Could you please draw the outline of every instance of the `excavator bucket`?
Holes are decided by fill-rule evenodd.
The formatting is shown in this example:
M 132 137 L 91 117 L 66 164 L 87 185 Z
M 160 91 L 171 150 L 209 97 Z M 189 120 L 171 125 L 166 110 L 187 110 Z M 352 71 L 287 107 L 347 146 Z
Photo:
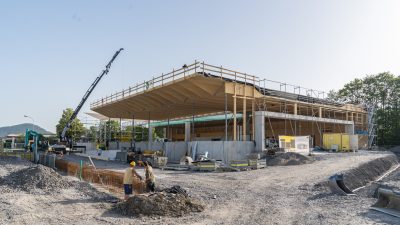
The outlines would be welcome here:
M 378 190 L 378 200 L 375 204 L 371 206 L 371 209 L 374 210 L 382 212 L 396 217 L 400 217 L 400 192 L 396 192 L 392 190 L 380 188 Z
M 330 188 L 332 192 L 343 195 L 355 195 L 352 190 L 351 190 L 345 185 L 344 180 L 343 174 L 335 174 L 329 178 L 329 188 Z

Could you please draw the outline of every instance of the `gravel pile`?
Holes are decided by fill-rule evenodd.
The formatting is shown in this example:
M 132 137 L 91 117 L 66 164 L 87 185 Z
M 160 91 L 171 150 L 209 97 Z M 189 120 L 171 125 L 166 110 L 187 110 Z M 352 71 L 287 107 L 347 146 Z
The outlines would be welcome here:
M 163 191 L 148 195 L 137 195 L 130 197 L 127 201 L 117 204 L 113 211 L 126 216 L 139 216 L 137 215 L 154 216 L 180 217 L 192 212 L 202 212 L 205 206 L 198 201 L 188 196 L 185 191 L 178 186 L 176 186 Z
M 25 191 L 31 193 L 57 193 L 61 190 L 72 186 L 72 183 L 64 179 L 62 176 L 52 169 L 39 164 L 37 165 L 32 164 L 28 167 L 12 172 L 6 176 L 2 177 L 0 180 L 0 184 L 7 186 L 12 189 L 16 189 Z
M 285 152 L 287 153 L 278 154 L 274 156 L 270 157 L 266 159 L 266 162 L 268 166 L 281 166 L 296 165 L 300 165 L 310 163 L 314 161 L 312 158 L 298 153 L 290 152 Z

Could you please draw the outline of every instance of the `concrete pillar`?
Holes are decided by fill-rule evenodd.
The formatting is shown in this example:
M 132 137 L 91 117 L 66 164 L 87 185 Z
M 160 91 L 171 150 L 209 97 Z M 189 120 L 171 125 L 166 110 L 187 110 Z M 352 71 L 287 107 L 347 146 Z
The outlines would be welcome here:
M 255 114 L 255 150 L 256 152 L 260 152 L 264 150 L 265 142 L 265 115 L 264 111 L 256 111 Z
M 148 149 L 152 149 L 153 135 L 153 131 L 150 121 L 150 115 L 149 113 L 148 128 Z
M 294 103 L 294 115 L 298 115 L 297 114 L 298 109 L 297 111 L 298 106 L 297 103 Z
M 227 141 L 228 139 L 228 126 L 227 111 L 227 95 L 225 92 L 224 99 L 225 106 L 224 109 L 225 121 L 225 125 L 224 136 L 225 136 L 224 140 Z
M 185 142 L 190 142 L 190 138 L 191 130 L 190 132 L 191 128 L 191 123 L 189 122 L 185 122 Z
M 354 134 L 354 122 L 353 124 L 347 125 L 345 125 L 345 132 L 348 134 Z
M 15 137 L 12 137 L 11 146 L 12 149 L 16 148 L 15 147 Z M 35 141 L 35 137 L 33 137 L 34 139 Z M 0 144 L 2 144 L 1 142 Z
M 234 96 L 233 99 L 233 141 L 236 141 L 236 139 L 237 133 L 236 135 L 237 125 L 236 110 L 236 96 Z
M 247 106 L 246 108 L 246 98 L 243 98 L 243 114 L 242 118 L 243 126 L 243 133 L 242 140 L 245 141 L 246 141 L 246 135 L 247 135 L 246 133 L 247 129 L 246 124 L 247 120 L 246 113 Z
M 319 107 L 319 117 L 322 118 L 322 107 Z
M 135 117 L 136 116 L 132 115 L 132 135 L 131 139 L 132 137 L 131 145 L 131 149 L 134 150 L 135 150 L 135 143 L 136 145 L 135 140 Z
M 252 102 L 252 121 L 251 119 L 252 123 L 252 129 L 251 140 L 254 141 L 255 129 L 255 100 L 253 97 Z

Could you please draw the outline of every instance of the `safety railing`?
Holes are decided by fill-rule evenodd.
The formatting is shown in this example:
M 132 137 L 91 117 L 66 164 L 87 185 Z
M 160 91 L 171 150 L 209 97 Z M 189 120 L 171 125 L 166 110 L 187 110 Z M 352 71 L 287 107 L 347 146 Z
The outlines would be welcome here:
M 154 77 L 150 80 L 140 83 L 116 93 L 96 101 L 91 104 L 91 108 L 95 108 L 111 103 L 136 94 L 145 92 L 154 88 L 163 86 L 172 83 L 196 73 L 208 74 L 219 77 L 222 79 L 228 79 L 236 81 L 241 82 L 252 84 L 258 83 L 259 78 L 255 76 L 223 68 L 222 66 L 220 67 L 215 66 L 201 62 L 195 61 L 194 63 L 189 65 L 185 65 L 181 68 L 168 73 L 162 75 L 157 77 Z
M 218 77 L 222 79 L 227 79 L 233 82 L 239 82 L 255 86 L 262 87 L 265 89 L 276 90 L 276 91 L 302 95 L 310 97 L 323 99 L 327 96 L 325 92 L 323 92 L 298 86 L 265 79 L 261 79 L 256 76 L 232 70 L 224 68 L 221 66 L 215 66 L 202 62 L 196 61 L 189 65 L 185 65 L 181 68 L 176 70 L 174 69 L 170 72 L 140 83 L 116 93 L 98 100 L 90 104 L 92 109 L 121 100 L 127 97 L 148 91 L 154 88 L 163 86 L 185 78 L 196 73 L 207 75 L 211 75 L 214 77 Z

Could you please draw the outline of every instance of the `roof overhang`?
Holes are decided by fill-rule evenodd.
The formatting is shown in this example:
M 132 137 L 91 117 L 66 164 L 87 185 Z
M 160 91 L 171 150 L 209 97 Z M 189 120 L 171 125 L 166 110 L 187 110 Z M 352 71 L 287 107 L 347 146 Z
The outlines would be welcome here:
M 262 96 L 255 88 L 249 85 L 237 84 L 216 77 L 204 76 L 203 74 L 195 73 L 169 83 L 146 90 L 142 92 L 133 94 L 105 104 L 101 104 L 91 108 L 94 111 L 110 118 L 140 119 L 163 120 L 175 118 L 187 117 L 193 115 L 201 115 L 222 112 L 225 110 L 225 94 L 232 95 L 232 89 L 236 85 L 236 92 L 251 97 L 255 95 Z M 233 110 L 233 105 L 232 98 L 228 98 L 227 103 L 228 110 Z M 243 110 L 242 98 L 237 100 L 237 110 Z M 251 104 L 247 104 L 245 107 L 251 109 Z

